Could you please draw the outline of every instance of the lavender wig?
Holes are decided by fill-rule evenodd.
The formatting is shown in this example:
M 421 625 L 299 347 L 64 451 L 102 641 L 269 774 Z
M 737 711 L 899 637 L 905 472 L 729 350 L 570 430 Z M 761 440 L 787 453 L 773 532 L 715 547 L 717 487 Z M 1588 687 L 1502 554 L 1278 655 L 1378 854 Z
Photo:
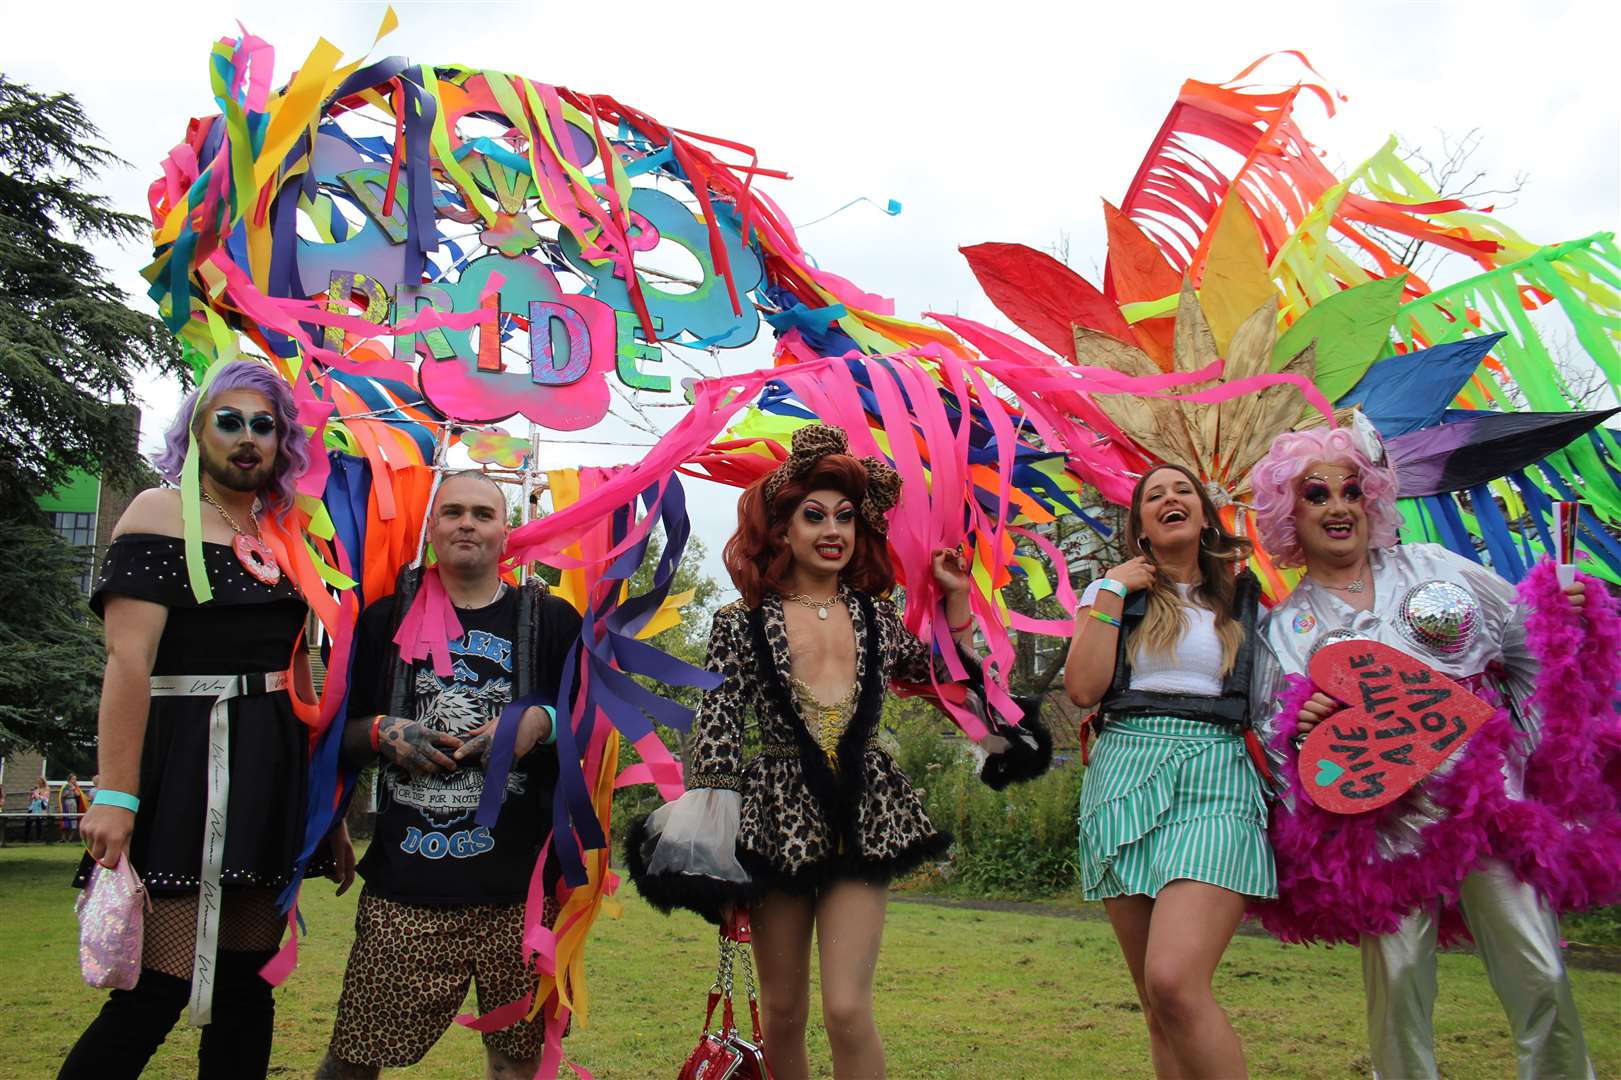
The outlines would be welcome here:
M 1347 428 L 1316 428 L 1280 435 L 1260 462 L 1254 467 L 1251 477 L 1259 534 L 1263 544 L 1280 566 L 1304 566 L 1305 556 L 1294 524 L 1296 481 L 1309 465 L 1318 462 L 1339 464 L 1359 472 L 1372 548 L 1386 548 L 1396 545 L 1400 515 L 1396 504 L 1397 484 L 1393 471 L 1373 464 Z
M 279 515 L 291 508 L 298 480 L 308 468 L 308 449 L 304 430 L 297 422 L 298 410 L 289 384 L 267 365 L 257 361 L 237 360 L 223 366 L 208 386 L 208 401 L 199 402 L 200 387 L 187 395 L 165 436 L 165 445 L 154 459 L 155 467 L 168 483 L 178 485 L 191 438 L 206 416 L 206 405 L 220 394 L 231 391 L 250 391 L 262 394 L 270 401 L 277 428 L 278 448 L 266 499 L 270 510 Z

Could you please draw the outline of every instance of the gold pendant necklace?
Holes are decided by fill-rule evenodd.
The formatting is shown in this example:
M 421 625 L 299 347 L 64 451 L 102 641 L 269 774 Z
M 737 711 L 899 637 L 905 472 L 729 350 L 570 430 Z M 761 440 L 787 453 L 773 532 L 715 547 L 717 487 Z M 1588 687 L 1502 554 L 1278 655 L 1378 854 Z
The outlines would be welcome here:
M 825 601 L 817 601 L 801 593 L 796 593 L 787 598 L 805 607 L 817 610 L 818 619 L 825 621 L 829 618 L 829 610 L 841 600 L 837 594 Z

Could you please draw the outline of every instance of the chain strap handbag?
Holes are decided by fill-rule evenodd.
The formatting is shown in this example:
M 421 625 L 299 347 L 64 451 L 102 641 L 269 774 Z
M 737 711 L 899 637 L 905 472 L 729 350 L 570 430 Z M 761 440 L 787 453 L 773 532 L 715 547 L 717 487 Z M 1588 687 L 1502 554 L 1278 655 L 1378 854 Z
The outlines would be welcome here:
M 771 1080 L 771 1073 L 765 1057 L 750 946 L 751 937 L 747 912 L 741 912 L 720 929 L 717 975 L 710 990 L 702 1036 L 678 1073 L 678 1080 Z M 734 964 L 740 964 L 747 996 L 753 1036 L 752 1041 L 743 1037 L 736 1025 L 733 1002 L 733 982 Z M 719 1029 L 713 1027 L 717 1005 L 723 1007 Z

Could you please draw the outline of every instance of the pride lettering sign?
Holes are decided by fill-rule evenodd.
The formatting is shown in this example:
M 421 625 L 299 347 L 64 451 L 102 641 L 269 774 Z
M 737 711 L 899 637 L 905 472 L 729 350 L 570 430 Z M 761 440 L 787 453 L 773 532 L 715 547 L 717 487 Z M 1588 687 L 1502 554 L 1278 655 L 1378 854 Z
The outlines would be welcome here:
M 653 267 L 673 261 L 696 271 L 677 282 L 652 270 L 632 269 L 646 322 L 627 283 L 626 265 L 589 238 L 600 230 L 576 204 L 571 212 L 585 239 L 557 225 L 569 201 L 543 188 L 584 175 L 603 215 L 614 200 L 586 171 L 600 163 L 597 142 L 584 116 L 552 126 L 493 87 L 490 75 L 472 75 L 459 84 L 439 83 L 447 156 L 430 155 L 429 202 L 440 257 L 423 261 L 433 270 L 413 276 L 413 191 L 390 143 L 351 134 L 358 121 L 355 111 L 331 112 L 321 122 L 310 167 L 316 193 L 299 207 L 311 227 L 300 229 L 296 261 L 301 282 L 318 287 L 332 311 L 358 310 L 381 330 L 422 311 L 481 314 L 472 329 L 437 328 L 394 336 L 394 358 L 419 364 L 421 392 L 440 412 L 466 421 L 494 421 L 518 414 L 551 428 L 573 430 L 596 424 L 608 410 L 610 373 L 632 390 L 670 391 L 672 379 L 655 368 L 664 361 L 658 340 L 728 348 L 752 343 L 760 326 L 753 303 L 732 304 L 732 289 L 744 296 L 761 282 L 761 259 L 743 243 L 735 222 L 715 221 L 733 289 L 717 271 L 710 226 L 680 199 L 656 187 L 634 186 L 638 177 L 657 177 L 662 163 L 646 142 L 623 131 L 605 143 L 632 183 L 624 202 L 626 247 Z M 326 331 L 327 347 L 341 348 L 345 331 L 333 326 Z M 547 178 L 545 163 L 562 175 Z
M 172 329 L 211 358 L 227 348 L 229 330 L 243 331 L 266 351 L 301 366 L 310 360 L 376 392 L 379 379 L 416 391 L 419 403 L 457 422 L 489 423 L 519 414 L 547 428 L 579 431 L 603 419 L 611 399 L 609 376 L 638 393 L 680 392 L 665 367 L 665 348 L 734 349 L 755 342 L 761 323 L 757 302 L 776 312 L 777 300 L 761 295 L 766 260 L 748 220 L 763 204 L 748 186 L 765 169 L 722 164 L 701 147 L 705 137 L 674 131 L 605 97 L 590 97 L 498 72 L 414 65 L 395 57 L 349 72 L 324 72 L 336 91 L 325 97 L 298 94 L 308 66 L 276 96 L 257 79 L 261 43 L 246 39 L 216 49 L 215 88 L 222 114 L 194 122 L 151 192 L 158 237 L 151 289 Z M 716 190 L 719 173 L 735 190 Z

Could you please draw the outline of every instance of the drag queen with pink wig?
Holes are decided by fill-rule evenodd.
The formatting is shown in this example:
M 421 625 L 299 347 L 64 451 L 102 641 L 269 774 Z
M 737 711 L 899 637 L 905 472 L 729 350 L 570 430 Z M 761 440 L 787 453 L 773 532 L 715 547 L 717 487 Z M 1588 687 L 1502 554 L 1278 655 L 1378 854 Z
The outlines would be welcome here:
M 1559 913 L 1621 900 L 1621 728 L 1613 706 L 1621 632 L 1614 601 L 1589 577 L 1561 590 L 1552 564 L 1540 564 L 1517 589 L 1487 568 L 1432 543 L 1396 546 L 1397 482 L 1372 434 L 1339 428 L 1283 434 L 1252 476 L 1262 541 L 1281 564 L 1305 566 L 1302 582 L 1268 617 L 1266 636 L 1289 678 L 1266 736 L 1287 791 L 1274 813 L 1271 831 L 1279 879 L 1279 900 L 1258 906 L 1263 922 L 1284 940 L 1361 943 L 1372 1063 L 1376 1077 L 1436 1077 L 1431 1016 L 1436 993 L 1436 944 L 1472 935 L 1510 1022 L 1522 1077 L 1591 1077 L 1593 1072 L 1559 947 Z M 1307 799 L 1295 766 L 1296 741 L 1339 706 L 1303 678 L 1312 653 L 1324 644 L 1348 638 L 1375 639 L 1420 659 L 1499 708 L 1469 742 L 1406 795 L 1375 811 L 1347 816 L 1327 813 Z

